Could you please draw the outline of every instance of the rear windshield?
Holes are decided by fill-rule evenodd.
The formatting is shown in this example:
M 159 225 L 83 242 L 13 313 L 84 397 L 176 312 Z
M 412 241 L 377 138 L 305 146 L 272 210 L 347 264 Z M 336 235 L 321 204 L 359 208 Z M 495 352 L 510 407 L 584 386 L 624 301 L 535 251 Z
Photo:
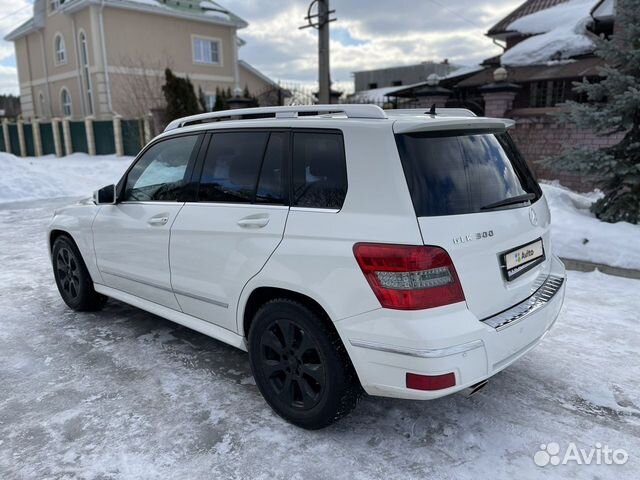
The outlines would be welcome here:
M 416 212 L 417 217 L 452 215 L 474 213 L 486 210 L 488 206 L 509 199 L 528 194 L 533 204 L 541 195 L 540 187 L 507 133 L 447 132 L 395 135 L 405 175 Z M 528 204 L 528 200 L 507 207 L 519 207 Z

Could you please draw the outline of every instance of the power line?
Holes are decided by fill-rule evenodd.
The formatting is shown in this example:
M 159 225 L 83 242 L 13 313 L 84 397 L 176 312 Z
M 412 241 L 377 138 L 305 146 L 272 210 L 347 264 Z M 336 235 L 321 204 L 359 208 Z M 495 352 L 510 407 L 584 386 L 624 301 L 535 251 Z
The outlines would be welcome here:
M 21 12 L 22 11 L 28 9 L 26 8 L 31 8 L 34 6 L 32 5 L 26 5 L 22 7 L 1 17 L 0 16 L 0 21 L 1 21 L 14 15 Z
M 475 27 L 478 28 L 484 29 L 485 27 L 471 20 L 470 20 L 464 16 L 450 9 L 445 5 L 441 3 L 437 0 L 428 0 L 431 2 L 437 5 L 443 9 L 456 16 L 462 20 Z

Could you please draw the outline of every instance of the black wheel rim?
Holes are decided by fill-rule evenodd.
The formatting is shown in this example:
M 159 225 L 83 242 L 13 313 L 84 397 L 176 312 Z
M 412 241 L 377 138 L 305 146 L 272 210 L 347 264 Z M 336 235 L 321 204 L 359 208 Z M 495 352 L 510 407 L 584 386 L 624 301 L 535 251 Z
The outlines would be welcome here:
M 79 269 L 77 260 L 72 252 L 68 249 L 63 247 L 58 252 L 56 259 L 56 269 L 60 285 L 62 289 L 68 297 L 73 299 L 77 298 L 79 294 L 80 284 Z
M 275 393 L 279 401 L 293 408 L 307 410 L 312 408 L 320 402 L 326 383 L 325 370 L 317 343 L 301 326 L 291 320 L 281 319 L 273 322 L 264 332 L 260 340 L 260 366 L 267 379 L 268 383 Z

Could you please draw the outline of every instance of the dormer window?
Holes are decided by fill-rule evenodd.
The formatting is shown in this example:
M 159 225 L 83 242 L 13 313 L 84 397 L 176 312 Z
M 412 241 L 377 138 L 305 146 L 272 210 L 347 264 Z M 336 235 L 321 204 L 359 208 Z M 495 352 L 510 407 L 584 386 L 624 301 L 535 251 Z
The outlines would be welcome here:
M 54 56 L 56 65 L 63 65 L 67 63 L 67 59 L 65 43 L 64 38 L 59 32 L 54 39 Z

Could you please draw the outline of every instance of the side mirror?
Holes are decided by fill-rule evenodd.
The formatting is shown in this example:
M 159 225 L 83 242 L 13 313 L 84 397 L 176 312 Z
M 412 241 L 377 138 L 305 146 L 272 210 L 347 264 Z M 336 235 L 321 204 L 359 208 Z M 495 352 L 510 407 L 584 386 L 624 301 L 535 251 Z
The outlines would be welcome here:
M 94 202 L 98 205 L 112 204 L 116 203 L 116 185 L 108 185 L 94 192 L 93 197 Z

